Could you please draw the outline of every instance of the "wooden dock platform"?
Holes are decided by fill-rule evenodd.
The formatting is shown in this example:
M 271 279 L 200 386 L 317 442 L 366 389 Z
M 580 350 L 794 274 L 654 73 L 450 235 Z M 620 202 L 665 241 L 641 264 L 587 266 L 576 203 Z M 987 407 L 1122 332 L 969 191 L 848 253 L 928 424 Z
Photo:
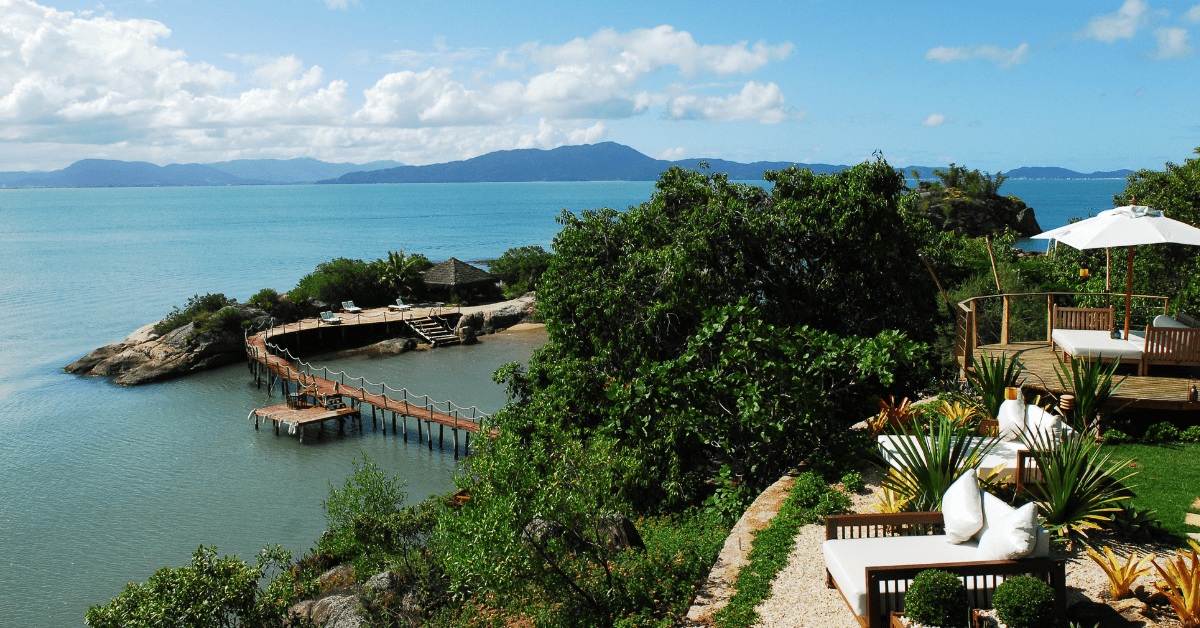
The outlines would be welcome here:
M 404 421 L 403 436 L 408 440 L 407 417 L 417 419 L 418 442 L 427 440 L 432 450 L 432 425 L 438 424 L 440 440 L 444 443 L 446 427 L 451 429 L 456 458 L 459 452 L 459 430 L 465 433 L 465 449 L 470 447 L 470 435 L 479 433 L 485 420 L 491 416 L 473 409 L 470 417 L 463 416 L 446 401 L 446 411 L 438 410 L 425 396 L 425 404 L 416 403 L 405 394 L 401 400 L 388 396 L 386 385 L 379 384 L 379 392 L 367 391 L 364 379 L 358 387 L 300 370 L 285 358 L 268 349 L 268 341 L 307 330 L 406 321 L 404 313 L 390 313 L 383 308 L 348 317 L 339 325 L 331 325 L 316 319 L 307 319 L 248 336 L 245 342 L 248 360 L 256 382 L 267 384 L 268 395 L 277 383 L 283 396 L 292 398 L 290 403 L 257 409 L 253 413 L 257 429 L 259 418 L 275 420 L 277 434 L 279 423 L 290 425 L 289 432 L 299 430 L 303 441 L 303 427 L 337 419 L 340 426 L 346 417 L 361 421 L 364 406 L 370 406 L 372 421 L 383 420 L 383 431 L 387 433 L 386 415 L 390 411 L 393 434 L 397 432 L 397 417 Z M 350 407 L 335 409 L 325 407 L 331 399 L 349 399 Z M 484 433 L 491 438 L 497 434 L 494 429 L 486 429 Z M 428 314 L 417 311 L 408 316 Z
M 1108 408 L 1114 411 L 1139 409 L 1183 411 L 1200 411 L 1200 403 L 1188 401 L 1193 386 L 1200 386 L 1200 378 L 1194 369 L 1186 367 L 1152 367 L 1152 376 L 1136 376 L 1137 364 L 1120 365 L 1117 378 L 1126 377 L 1125 382 L 1109 401 Z M 1062 386 L 1055 372 L 1055 367 L 1059 362 L 1047 341 L 981 345 L 974 350 L 976 359 L 982 358 L 982 354 L 1014 356 L 1019 357 L 1025 368 L 1026 387 L 1058 395 L 1069 391 Z

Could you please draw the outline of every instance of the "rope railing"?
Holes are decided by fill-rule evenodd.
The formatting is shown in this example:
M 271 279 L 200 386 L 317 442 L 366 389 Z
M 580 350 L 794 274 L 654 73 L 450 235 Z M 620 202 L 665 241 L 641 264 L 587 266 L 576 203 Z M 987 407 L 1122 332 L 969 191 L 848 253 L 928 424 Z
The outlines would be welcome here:
M 275 327 L 273 323 L 265 333 L 262 343 L 268 354 L 290 362 L 289 369 L 297 373 L 297 381 L 303 386 L 312 386 L 315 382 L 315 372 L 323 372 L 322 379 L 344 386 L 347 378 L 351 380 L 358 379 L 360 395 L 364 402 L 367 394 L 376 394 L 368 392 L 367 387 L 379 387 L 379 396 L 385 400 L 385 410 L 387 400 L 400 401 L 410 406 L 421 406 L 427 411 L 441 411 L 436 406 L 445 405 L 446 409 L 445 414 L 454 416 L 455 420 L 466 420 L 477 423 L 490 419 L 492 414 L 484 412 L 476 406 L 461 406 L 449 400 L 434 400 L 427 394 L 416 394 L 405 388 L 396 389 L 383 382 L 371 382 L 360 376 L 356 378 L 343 370 L 331 372 L 328 366 L 315 365 L 296 356 L 288 348 L 266 341 L 274 335 Z M 257 360 L 258 356 L 258 349 L 250 343 L 250 337 L 247 332 L 246 339 L 247 346 Z M 287 330 L 288 325 L 281 326 L 285 333 L 303 330 L 302 322 L 295 330 Z M 267 368 L 273 368 L 277 373 L 281 370 L 278 365 L 272 366 L 267 359 Z M 401 395 L 401 400 L 388 396 L 388 391 Z M 306 374 L 310 379 L 310 383 L 306 385 L 301 379 Z M 470 417 L 459 415 L 470 411 Z M 420 404 L 415 403 L 418 399 L 423 400 Z

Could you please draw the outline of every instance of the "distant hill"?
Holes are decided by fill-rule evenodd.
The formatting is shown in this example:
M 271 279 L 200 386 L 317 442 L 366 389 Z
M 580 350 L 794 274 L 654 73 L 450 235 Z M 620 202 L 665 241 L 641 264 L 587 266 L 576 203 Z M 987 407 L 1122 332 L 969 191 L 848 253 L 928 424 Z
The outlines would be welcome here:
M 231 175 L 246 179 L 267 181 L 279 183 L 303 183 L 336 178 L 351 172 L 370 171 L 404 166 L 403 163 L 389 160 L 371 162 L 363 164 L 343 163 L 330 163 L 311 158 L 296 158 L 287 160 L 271 159 L 247 159 L 210 163 L 206 165 Z
M 654 159 L 631 148 L 611 141 L 597 144 L 564 146 L 549 150 L 535 149 L 522 149 L 493 152 L 466 160 L 421 166 L 408 166 L 365 172 L 355 172 L 320 183 L 356 184 L 363 183 L 425 183 L 553 181 L 656 180 L 660 173 L 675 165 L 687 168 L 696 168 L 701 159 L 670 161 Z M 793 162 L 759 162 L 744 164 L 717 159 L 707 159 L 712 171 L 727 173 L 731 179 L 760 179 L 764 171 L 781 169 L 791 166 Z M 835 171 L 845 167 L 822 164 L 803 164 L 817 172 Z
M 394 161 L 379 161 L 358 165 L 347 163 L 329 163 L 310 158 L 237 160 L 204 164 L 175 164 L 160 166 L 144 162 L 86 159 L 61 170 L 49 172 L 0 172 L 0 187 L 124 187 L 288 184 L 313 182 L 349 184 L 374 183 L 530 182 L 535 181 L 652 181 L 672 166 L 697 169 L 702 159 L 695 158 L 673 161 L 654 159 L 632 148 L 612 142 L 587 145 L 564 146 L 550 150 L 524 149 L 493 152 L 466 160 L 420 166 L 407 166 Z M 705 159 L 713 173 L 726 173 L 733 180 L 761 180 L 764 171 L 789 168 L 794 162 L 756 162 L 747 164 L 719 159 Z M 1023 167 L 1004 173 L 1013 179 L 1082 179 L 1123 178 L 1133 171 L 1123 170 L 1085 174 L 1061 168 L 1037 168 Z M 848 165 L 799 164 L 819 174 L 841 171 Z M 908 177 L 915 168 L 923 179 L 934 179 L 932 166 L 908 166 L 898 169 Z
M 1124 179 L 1135 171 L 1126 169 L 1111 171 L 1099 171 L 1086 174 L 1063 168 L 1053 167 L 1022 167 L 1004 173 L 1008 178 L 1017 179 Z
M 240 178 L 202 164 L 175 164 L 160 166 L 145 162 L 128 162 L 113 160 L 87 159 L 79 161 L 64 169 L 50 172 L 0 173 L 0 185 L 7 187 L 135 187 L 239 185 L 254 184 L 263 182 Z

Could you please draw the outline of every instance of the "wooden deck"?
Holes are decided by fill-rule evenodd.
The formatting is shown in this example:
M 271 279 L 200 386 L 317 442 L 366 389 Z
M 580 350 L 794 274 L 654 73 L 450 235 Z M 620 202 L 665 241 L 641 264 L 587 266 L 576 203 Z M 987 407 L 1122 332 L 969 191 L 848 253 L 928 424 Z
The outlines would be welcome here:
M 279 422 L 294 426 L 302 432 L 304 426 L 353 415 L 361 420 L 364 406 L 371 406 L 372 421 L 383 420 L 386 435 L 386 413 L 391 412 L 393 434 L 397 432 L 396 419 L 402 416 L 405 420 L 404 439 L 408 439 L 407 416 L 418 420 L 418 442 L 426 436 L 432 449 L 432 426 L 437 423 L 443 443 L 445 427 L 451 429 L 456 457 L 459 450 L 459 429 L 466 433 L 466 448 L 470 442 L 470 434 L 480 433 L 481 421 L 489 416 L 481 413 L 471 417 L 460 417 L 457 410 L 440 411 L 426 400 L 425 404 L 412 403 L 407 399 L 396 399 L 387 395 L 385 389 L 375 392 L 297 370 L 290 361 L 267 350 L 267 341 L 284 335 L 315 328 L 327 329 L 347 326 L 399 322 L 418 314 L 414 312 L 398 313 L 380 309 L 347 316 L 341 325 L 330 325 L 315 319 L 307 319 L 247 337 L 246 350 L 256 381 L 266 380 L 269 392 L 278 381 L 281 393 L 299 395 L 311 405 L 305 408 L 290 407 L 286 404 L 257 409 L 253 413 L 257 429 L 259 417 L 276 421 L 276 434 Z M 350 407 L 337 409 L 321 407 L 322 398 L 349 399 Z M 495 429 L 487 429 L 486 435 L 493 438 L 496 434 Z M 421 429 L 421 421 L 425 422 L 425 436 Z
M 1117 377 L 1126 376 L 1125 382 L 1111 399 L 1107 407 L 1116 411 L 1139 409 L 1185 411 L 1200 411 L 1200 403 L 1188 402 L 1192 386 L 1200 386 L 1200 378 L 1195 369 L 1180 367 L 1151 366 L 1151 375 L 1143 377 L 1136 376 L 1137 364 L 1120 365 Z M 995 355 L 1018 356 L 1025 368 L 1026 387 L 1058 395 L 1066 392 L 1055 373 L 1055 366 L 1059 363 L 1048 342 L 1014 342 L 1006 344 L 983 345 L 973 349 L 977 359 L 984 353 Z

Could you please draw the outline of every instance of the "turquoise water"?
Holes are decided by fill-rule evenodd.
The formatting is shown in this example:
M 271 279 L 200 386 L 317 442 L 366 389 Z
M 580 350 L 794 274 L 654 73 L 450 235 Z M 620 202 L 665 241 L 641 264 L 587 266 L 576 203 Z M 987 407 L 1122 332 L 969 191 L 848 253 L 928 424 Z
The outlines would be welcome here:
M 387 469 L 408 478 L 413 500 L 450 487 L 455 462 L 450 452 L 431 451 L 370 429 L 303 445 L 267 430 L 256 432 L 245 418 L 250 409 L 276 402 L 254 387 L 244 366 L 237 365 L 179 380 L 136 388 L 115 387 L 107 381 L 63 374 L 60 368 L 98 346 L 116 341 L 198 292 L 222 292 L 243 300 L 264 286 L 286 290 L 321 261 L 340 256 L 371 260 L 402 247 L 434 258 L 489 259 L 514 246 L 551 244 L 560 209 L 624 208 L 650 198 L 652 182 L 610 182 L 15 190 L 0 191 L 0 498 L 0 624 L 29 627 L 79 626 L 86 606 L 108 601 L 129 581 L 143 581 L 160 566 L 184 564 L 198 544 L 217 544 L 222 552 L 248 557 L 269 542 L 300 552 L 310 547 L 325 527 L 320 501 L 350 472 L 350 460 L 365 452 Z M 322 357 L 313 361 L 392 385 L 492 411 L 504 404 L 503 392 L 489 378 L 501 363 L 526 359 L 543 335 L 515 333 L 487 337 L 479 344 L 382 358 Z M 1067 217 L 1105 208 L 1124 182 L 1009 181 L 1002 190 L 1034 205 L 1044 229 L 1066 223 Z

